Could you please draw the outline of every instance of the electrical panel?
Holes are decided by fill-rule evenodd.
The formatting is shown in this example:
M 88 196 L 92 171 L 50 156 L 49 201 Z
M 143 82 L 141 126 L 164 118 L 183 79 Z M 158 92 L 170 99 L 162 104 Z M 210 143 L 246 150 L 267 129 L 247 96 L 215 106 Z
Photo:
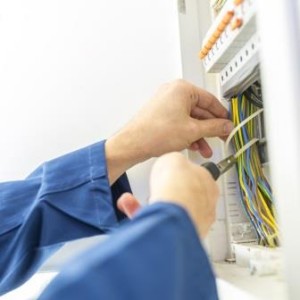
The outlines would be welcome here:
M 259 67 L 259 58 L 260 38 L 256 26 L 257 0 L 229 0 L 224 1 L 213 21 L 204 39 L 198 56 L 202 61 L 206 73 L 215 73 L 218 77 L 218 84 L 220 88 L 220 95 L 230 111 L 231 118 L 237 128 L 232 137 L 232 149 L 235 153 L 249 142 L 254 141 L 253 145 L 244 153 L 239 158 L 237 163 L 236 174 L 232 173 L 224 176 L 226 194 L 224 198 L 227 213 L 226 217 L 229 241 L 232 245 L 232 253 L 228 253 L 227 259 L 234 259 L 236 244 L 253 242 L 271 248 L 279 247 L 278 227 L 272 190 L 268 177 L 264 168 L 268 163 L 265 149 L 267 144 L 263 119 L 263 101 Z M 223 155 L 229 155 L 228 143 Z
M 265 108 L 264 97 L 264 82 L 261 78 L 261 38 L 257 20 L 258 16 L 259 0 L 185 0 L 185 12 L 179 12 L 183 63 L 183 77 L 215 93 L 226 106 L 237 129 L 229 145 L 217 140 L 211 142 L 214 152 L 213 160 L 218 160 L 238 150 L 251 141 L 252 145 L 239 159 L 236 167 L 224 175 L 220 183 L 221 195 L 216 220 L 206 244 L 208 253 L 215 267 L 216 273 L 219 277 L 219 291 L 229 290 L 227 283 L 236 288 L 236 297 L 246 296 L 250 299 L 287 299 L 287 287 L 283 269 L 283 256 L 277 214 L 277 208 L 272 190 L 270 171 L 272 167 L 269 160 L 268 149 L 268 129 L 264 121 Z M 203 161 L 191 152 L 190 158 L 199 164 Z M 191 48 L 198 54 L 192 60 L 190 56 Z M 228 299 L 221 292 L 219 298 Z M 189 44 L 189 51 L 185 51 Z M 199 48 L 194 48 L 197 43 Z

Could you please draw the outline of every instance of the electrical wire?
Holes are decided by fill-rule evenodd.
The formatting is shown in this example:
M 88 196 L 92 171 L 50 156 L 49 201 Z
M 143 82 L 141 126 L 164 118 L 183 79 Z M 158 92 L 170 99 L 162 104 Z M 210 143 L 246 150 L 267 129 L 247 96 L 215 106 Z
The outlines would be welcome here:
M 238 178 L 241 194 L 241 201 L 246 213 L 254 227 L 260 244 L 271 247 L 276 247 L 279 243 L 279 231 L 276 219 L 276 214 L 272 192 L 270 185 L 263 171 L 260 160 L 257 142 L 258 142 L 256 126 L 258 123 L 256 119 L 264 110 L 260 109 L 244 95 L 240 95 L 231 99 L 230 106 L 230 112 L 231 118 L 235 126 L 235 128 L 226 141 L 225 147 L 227 152 L 230 141 L 232 141 L 232 145 L 236 154 Z
M 263 103 L 262 102 L 257 96 L 257 95 L 250 90 L 248 90 L 244 92 L 244 94 L 246 97 L 248 101 L 253 102 L 251 103 L 258 107 L 261 108 L 263 107 Z
M 261 85 L 259 81 L 257 81 L 251 85 L 244 93 L 244 94 L 248 101 L 249 101 L 256 106 L 260 108 L 264 107 L 263 106 L 262 92 Z
M 240 148 L 234 155 L 235 158 L 237 158 L 249 148 L 254 144 L 260 140 L 256 138 L 253 139 L 249 142 Z
M 228 152 L 229 144 L 231 140 L 234 136 L 240 129 L 242 127 L 254 118 L 256 117 L 263 112 L 263 108 L 258 110 L 245 119 L 240 123 L 233 129 L 228 137 L 225 142 L 225 149 L 226 153 Z

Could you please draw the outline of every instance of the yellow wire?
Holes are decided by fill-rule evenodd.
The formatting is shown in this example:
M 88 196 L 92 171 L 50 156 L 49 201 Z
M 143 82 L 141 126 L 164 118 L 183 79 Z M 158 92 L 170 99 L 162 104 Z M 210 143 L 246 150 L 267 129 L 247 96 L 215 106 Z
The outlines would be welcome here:
M 263 205 L 263 207 L 270 220 L 270 224 L 273 224 L 271 225 L 275 231 L 277 227 L 276 222 L 269 209 L 266 203 L 265 202 L 265 201 L 262 194 L 261 194 L 260 190 L 257 190 L 257 193 L 260 198 L 261 198 L 261 202 Z
M 243 201 L 251 219 L 259 229 L 259 234 L 262 243 L 271 247 L 275 247 L 276 245 L 279 233 L 278 231 L 278 227 L 275 216 L 276 212 L 271 199 L 268 193 L 264 188 L 263 190 L 256 184 L 254 192 L 250 186 L 248 187 L 252 190 L 250 195 L 246 187 L 250 182 L 244 182 L 243 171 L 244 170 L 246 174 L 252 178 L 267 181 L 267 180 L 262 169 L 258 152 L 257 146 L 253 146 L 249 154 L 249 160 L 247 163 L 246 157 L 244 153 L 239 157 L 237 162 L 238 166 L 238 181 L 243 194 Z M 242 122 L 240 118 L 239 108 L 242 110 L 245 117 L 246 118 L 256 112 L 258 109 L 247 100 L 245 96 L 240 99 L 237 97 L 232 98 L 231 104 L 232 116 L 232 120 L 235 126 L 236 126 Z M 241 127 L 233 138 L 233 143 L 237 152 L 242 147 L 243 147 L 245 143 Z M 245 128 L 249 139 L 254 139 L 256 134 L 255 125 L 255 120 L 253 119 L 246 124 Z M 258 222 L 256 215 L 258 215 L 260 219 Z M 239 101 L 241 102 L 239 107 Z

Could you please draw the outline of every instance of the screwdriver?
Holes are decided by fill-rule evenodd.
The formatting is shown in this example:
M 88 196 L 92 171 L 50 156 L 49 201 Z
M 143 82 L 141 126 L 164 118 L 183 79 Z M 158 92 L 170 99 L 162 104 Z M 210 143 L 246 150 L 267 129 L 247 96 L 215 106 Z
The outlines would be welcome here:
M 207 162 L 202 164 L 202 167 L 206 168 L 210 173 L 214 179 L 215 180 L 216 180 L 223 174 L 233 166 L 237 160 L 234 155 L 231 155 L 226 158 L 222 160 L 218 163 L 217 164 L 213 162 Z
M 238 157 L 249 148 L 259 140 L 257 139 L 252 139 L 252 140 L 242 147 L 239 151 L 234 154 L 229 156 L 217 163 L 211 162 L 210 161 L 202 164 L 202 166 L 208 170 L 214 179 L 215 180 L 216 180 L 223 174 L 231 168 L 236 162 Z

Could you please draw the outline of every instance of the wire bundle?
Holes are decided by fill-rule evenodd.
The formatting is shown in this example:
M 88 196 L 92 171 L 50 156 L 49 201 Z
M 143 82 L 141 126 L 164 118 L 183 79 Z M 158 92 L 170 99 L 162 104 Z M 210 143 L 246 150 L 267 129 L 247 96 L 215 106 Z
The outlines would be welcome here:
M 274 247 L 278 245 L 278 225 L 275 218 L 275 210 L 271 188 L 263 172 L 260 160 L 257 143 L 248 149 L 238 157 L 237 162 L 238 179 L 242 195 L 242 203 L 251 222 L 254 226 L 259 240 L 259 244 L 267 246 Z M 235 152 L 239 151 L 242 147 L 250 141 L 256 138 L 256 120 L 251 116 L 258 115 L 259 107 L 247 99 L 245 95 L 240 95 L 231 99 L 230 113 L 233 122 L 237 129 L 232 141 Z M 245 124 L 240 124 L 244 121 Z

